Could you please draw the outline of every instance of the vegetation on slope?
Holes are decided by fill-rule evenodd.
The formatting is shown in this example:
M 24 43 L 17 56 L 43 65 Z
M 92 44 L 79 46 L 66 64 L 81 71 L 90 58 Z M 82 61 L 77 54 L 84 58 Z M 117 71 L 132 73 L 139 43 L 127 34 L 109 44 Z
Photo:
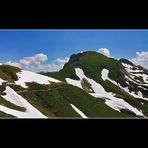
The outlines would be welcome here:
M 49 117 L 80 117 L 80 115 L 72 108 L 70 104 L 72 104 L 82 111 L 86 116 L 91 117 L 126 117 L 129 115 L 122 113 L 118 112 L 109 107 L 102 101 L 91 96 L 81 89 L 68 84 L 61 83 L 60 85 L 55 83 L 54 89 L 51 89 L 43 90 L 42 87 L 45 87 L 39 84 L 41 90 L 35 91 L 35 87 L 34 85 L 34 90 L 29 90 L 26 92 L 20 92 L 20 96 L 21 95 L 25 98 L 35 107 L 39 110 L 45 115 Z M 37 88 L 39 87 L 38 85 Z
M 107 79 L 106 81 L 102 80 L 101 76 L 101 72 L 103 68 L 105 68 L 109 70 L 109 78 L 116 81 L 117 82 L 123 87 L 127 87 L 126 80 L 124 73 L 126 73 L 123 66 L 122 66 L 121 62 L 124 62 L 121 60 L 119 61 L 112 58 L 109 58 L 99 53 L 90 51 L 90 52 L 81 53 L 76 55 L 74 55 L 71 57 L 69 62 L 65 64 L 64 68 L 58 72 L 52 72 L 54 73 L 49 72 L 44 75 L 55 77 L 54 78 L 65 81 L 65 77 L 66 78 L 80 79 L 76 76 L 75 72 L 75 68 L 79 67 L 79 68 L 83 69 L 85 75 L 89 78 L 93 79 L 98 83 L 102 85 L 106 91 L 115 93 L 126 101 L 127 102 L 138 109 L 143 111 L 143 113 L 147 113 L 147 109 L 141 104 L 141 99 L 134 98 L 134 97 L 130 95 L 120 88 L 109 81 Z M 130 91 L 138 91 L 138 86 L 131 82 L 132 83 L 129 87 L 128 85 Z M 147 106 L 148 109 L 147 103 L 144 104 Z M 132 63 L 129 62 L 130 66 Z M 142 90 L 141 90 L 142 92 L 144 91 Z
M 21 107 L 14 104 L 6 100 L 1 96 L 0 97 L 0 105 L 2 105 L 6 107 L 20 111 L 26 112 L 25 111 L 27 110 L 23 107 Z
M 17 118 L 14 116 L 9 114 L 3 113 L 5 112 L 0 111 L 0 118 Z
M 10 82 L 17 81 L 18 79 L 17 75 L 15 74 L 21 71 L 20 68 L 14 67 L 15 66 L 5 65 L 0 65 L 0 78 L 3 78 L 1 79 L 6 80 Z

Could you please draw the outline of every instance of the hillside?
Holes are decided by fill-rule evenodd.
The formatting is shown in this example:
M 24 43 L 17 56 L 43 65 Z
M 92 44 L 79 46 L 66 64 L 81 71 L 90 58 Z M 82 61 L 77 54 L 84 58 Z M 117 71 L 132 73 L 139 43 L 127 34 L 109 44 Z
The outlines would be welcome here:
M 100 118 L 104 117 L 133 118 L 148 118 L 148 71 L 140 66 L 136 66 L 128 60 L 124 59 L 117 60 L 112 58 L 109 58 L 99 53 L 91 51 L 75 54 L 71 56 L 69 61 L 64 65 L 63 69 L 58 72 L 54 72 L 42 73 L 38 74 L 20 69 L 19 68 L 7 65 L 0 65 L 0 117 L 9 118 L 78 118 L 93 118 L 95 117 Z
M 66 63 L 64 67 L 61 71 L 52 73 L 46 73 L 46 75 L 51 76 L 60 80 L 62 80 L 72 85 L 77 86 L 82 89 L 86 90 L 86 88 L 82 87 L 82 81 L 84 84 L 84 78 L 90 82 L 90 86 L 93 86 L 91 80 L 95 81 L 96 84 L 99 84 L 98 89 L 99 91 L 100 87 L 102 90 L 97 92 L 99 93 L 94 97 L 98 97 L 103 90 L 103 93 L 102 97 L 106 97 L 107 93 L 111 92 L 115 94 L 111 96 L 107 96 L 107 98 L 114 97 L 119 100 L 119 99 L 126 102 L 127 103 L 146 115 L 147 115 L 147 105 L 148 96 L 147 92 L 148 88 L 148 80 L 147 82 L 148 75 L 147 70 L 139 66 L 135 66 L 134 64 L 129 61 L 124 59 L 118 60 L 111 58 L 109 58 L 99 53 L 90 51 L 91 52 L 87 52 L 76 54 L 77 55 L 72 55 L 68 63 Z M 119 106 L 118 104 L 112 103 L 118 100 L 110 101 L 106 100 L 106 103 L 111 107 L 119 111 L 118 109 L 120 105 L 125 107 L 122 102 Z M 128 70 L 126 66 L 128 65 L 131 64 L 131 71 Z M 86 92 L 94 96 L 94 94 L 88 91 Z M 137 75 L 137 74 L 140 70 L 141 74 Z M 82 78 L 78 75 L 82 75 L 83 74 Z M 143 80 L 141 80 L 137 81 L 138 78 Z M 103 76 L 107 78 L 104 78 L 103 80 Z M 133 72 L 132 70 L 133 67 Z

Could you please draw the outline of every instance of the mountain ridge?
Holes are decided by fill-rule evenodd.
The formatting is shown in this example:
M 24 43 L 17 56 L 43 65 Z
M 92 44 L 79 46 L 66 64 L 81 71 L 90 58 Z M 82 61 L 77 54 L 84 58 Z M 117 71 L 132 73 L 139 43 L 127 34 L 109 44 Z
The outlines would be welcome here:
M 69 60 L 59 72 L 55 72 L 39 73 L 38 74 L 20 69 L 19 68 L 7 65 L 0 65 L 0 109 L 1 113 L 0 116 L 10 117 L 25 118 L 61 118 L 70 117 L 77 118 L 106 117 L 143 118 L 148 118 L 148 73 L 146 69 L 140 66 L 136 66 L 130 61 L 123 58 L 119 60 L 112 58 L 107 57 L 99 53 L 92 51 L 87 51 L 80 53 L 71 55 Z

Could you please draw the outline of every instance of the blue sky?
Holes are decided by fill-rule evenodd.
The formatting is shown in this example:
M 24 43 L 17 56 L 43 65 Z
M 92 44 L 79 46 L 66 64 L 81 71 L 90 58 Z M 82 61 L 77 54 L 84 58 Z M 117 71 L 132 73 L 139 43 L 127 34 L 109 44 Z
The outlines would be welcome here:
M 14 30 L 13 31 L 7 30 L 0 30 L 0 63 L 3 63 L 9 61 L 17 62 L 24 57 L 29 57 L 39 53 L 42 53 L 48 56 L 48 61 L 45 62 L 51 63 L 54 59 L 68 57 L 72 54 L 79 52 L 82 50 L 93 50 L 95 51 L 100 48 L 105 48 L 109 49 L 111 56 L 119 58 L 123 57 L 129 59 L 136 57 L 136 52 L 148 51 L 148 31 L 128 30 L 82 30 L 84 31 L 78 30 L 42 30 L 33 30 L 35 31 L 27 30 L 22 31 Z

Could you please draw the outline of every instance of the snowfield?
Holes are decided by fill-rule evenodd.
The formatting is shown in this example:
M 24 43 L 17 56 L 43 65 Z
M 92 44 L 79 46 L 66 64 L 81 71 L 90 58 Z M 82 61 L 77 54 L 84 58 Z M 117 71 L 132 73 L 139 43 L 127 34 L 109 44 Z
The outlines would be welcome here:
M 4 80 L 0 78 L 0 84 L 1 86 L 3 82 L 7 82 L 5 81 Z
M 35 82 L 41 84 L 50 84 L 50 81 L 53 82 L 57 83 L 60 82 L 60 81 L 53 78 L 50 78 L 50 77 L 39 74 L 37 74 L 33 72 L 22 70 L 21 72 L 17 73 L 18 79 L 18 81 L 15 81 L 15 84 L 20 85 L 25 88 L 27 88 L 26 84 L 24 83 L 27 82 Z
M 148 79 L 147 81 L 148 77 L 148 75 L 144 74 L 140 74 L 136 73 L 138 74 L 135 73 L 133 74 L 131 74 L 138 77 L 142 76 L 140 77 L 143 77 L 144 82 L 147 83 L 148 83 Z
M 12 103 L 18 106 L 20 106 L 26 108 L 26 112 L 23 112 L 12 109 L 10 109 L 1 105 L 0 106 L 0 110 L 8 114 L 14 115 L 15 116 L 19 118 L 46 118 L 46 116 L 45 116 L 39 111 L 34 107 L 26 100 L 21 96 L 14 91 L 14 90 L 7 86 L 5 91 L 6 95 L 1 97 L 3 97 L 3 98 Z
M 41 115 L 35 115 L 34 113 L 34 115 L 24 112 L 19 111 L 5 107 L 5 106 L 0 105 L 0 111 L 4 112 L 4 113 L 12 115 L 19 118 L 46 118 L 46 116 L 39 114 Z
M 132 78 L 134 79 L 135 76 L 140 77 L 140 76 L 143 77 L 144 82 L 147 83 L 148 83 L 148 79 L 147 81 L 148 77 L 148 74 L 141 74 L 137 72 L 145 72 L 142 70 L 137 70 L 139 69 L 133 70 L 132 71 L 133 66 L 123 63 L 122 64 L 125 68 L 127 72 L 129 72 Z M 136 79 L 136 81 L 137 81 L 137 80 Z
M 134 78 L 131 76 L 133 78 L 132 80 L 131 78 L 129 76 L 125 75 L 125 78 L 129 80 L 130 81 L 131 81 L 136 84 L 139 85 L 138 81 L 137 83 L 138 80 L 133 81 L 135 80 L 133 80 Z
M 129 70 L 134 67 L 130 65 L 125 63 L 122 63 L 122 65 L 127 69 Z
M 136 115 L 143 116 L 143 114 L 135 108 L 123 100 L 123 99 L 115 97 L 113 93 L 111 92 L 106 92 L 104 88 L 98 83 L 92 79 L 86 77 L 82 69 L 78 68 L 75 68 L 76 75 L 80 78 L 81 81 L 83 78 L 87 79 L 93 89 L 95 93 L 88 93 L 91 95 L 97 98 L 108 98 L 105 103 L 112 108 L 120 112 L 120 109 L 127 109 L 135 113 Z M 111 81 L 112 82 L 117 84 L 116 82 L 111 80 L 111 79 L 108 78 L 108 75 L 109 71 L 105 69 L 103 69 L 101 73 L 102 75 L 102 79 L 105 80 L 107 79 Z M 71 78 L 71 81 L 67 81 L 68 80 L 70 79 L 66 77 L 67 84 L 68 83 L 72 85 L 76 86 L 82 89 L 82 85 L 81 87 L 79 82 L 78 84 L 78 80 L 72 80 Z
M 144 98 L 140 90 L 137 95 L 136 93 L 135 95 L 135 92 L 130 92 L 128 88 L 128 87 L 123 88 L 122 86 L 115 81 L 111 80 L 108 76 L 109 72 L 107 69 L 103 69 L 101 73 L 102 75 L 102 79 L 105 80 L 103 81 L 108 80 L 114 84 L 118 86 L 126 92 L 132 96 L 136 98 L 141 98 L 139 99 L 147 100 L 148 102 L 148 98 Z M 131 79 L 127 76 L 125 76 L 126 78 L 132 81 L 137 84 L 139 83 L 137 83 Z
M 81 85 L 81 82 L 79 80 L 75 80 L 68 78 L 65 79 L 68 84 L 73 84 L 73 86 L 76 86 L 82 89 L 83 89 Z
M 126 88 L 122 87 L 119 83 L 119 87 L 132 96 L 136 98 L 142 99 L 148 101 L 148 98 L 144 98 L 140 90 L 138 93 L 138 94 L 139 95 L 135 94 L 135 92 L 130 92 L 128 87 L 124 87 Z
M 81 111 L 72 104 L 70 104 L 75 111 L 83 118 L 89 118 L 85 115 L 83 115 L 85 114 L 81 112 L 83 111 Z
M 103 81 L 108 80 L 114 84 L 117 85 L 117 82 L 112 80 L 108 77 L 109 71 L 110 70 L 104 69 L 103 69 L 101 73 L 102 77 L 103 80 L 105 80 Z
M 122 64 L 125 68 L 126 70 L 129 74 L 129 76 L 126 76 L 124 77 L 130 81 L 134 82 L 135 84 L 140 85 L 137 87 L 142 88 L 145 90 L 147 90 L 143 87 L 142 86 L 142 85 L 147 86 L 148 86 L 148 74 L 144 74 L 144 73 L 142 74 L 137 72 L 145 72 L 142 70 L 138 70 L 138 66 L 136 70 L 132 70 L 133 66 L 123 63 Z M 147 100 L 148 102 L 148 98 L 143 97 L 142 93 L 140 90 L 137 95 L 136 93 L 135 95 L 135 92 L 130 92 L 128 87 L 123 88 L 120 84 L 117 84 L 119 87 L 131 95 L 136 98 L 141 98 L 139 99 Z M 136 79 L 135 81 L 135 76 L 138 77 L 142 77 L 144 82 L 142 82 Z M 133 73 L 136 72 L 138 73 Z
M 123 63 L 121 64 L 125 67 L 126 71 L 131 73 L 134 72 L 143 72 L 143 70 L 138 70 L 138 68 L 135 70 L 131 69 L 134 67 L 128 64 Z

